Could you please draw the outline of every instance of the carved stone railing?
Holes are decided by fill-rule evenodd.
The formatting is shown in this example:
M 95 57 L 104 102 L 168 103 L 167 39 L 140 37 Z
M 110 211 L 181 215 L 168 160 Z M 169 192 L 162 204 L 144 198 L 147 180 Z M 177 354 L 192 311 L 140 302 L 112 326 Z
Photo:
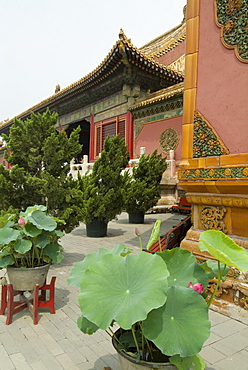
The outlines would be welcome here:
M 94 163 L 89 163 L 88 160 L 88 156 L 84 154 L 82 161 L 82 163 L 78 164 L 76 164 L 74 158 L 70 163 L 70 170 L 69 175 L 72 175 L 73 179 L 77 179 L 78 175 L 83 176 L 89 174 L 92 170 Z M 169 159 L 166 160 L 167 164 L 167 168 L 162 177 L 163 181 L 170 180 L 174 179 L 173 180 L 177 181 L 176 164 L 174 157 L 174 152 L 172 149 L 170 152 Z M 131 159 L 129 162 L 129 165 L 125 170 L 132 172 L 132 168 L 137 167 L 139 163 L 139 158 L 135 159 Z M 145 154 L 145 148 L 141 146 L 140 151 L 140 155 Z

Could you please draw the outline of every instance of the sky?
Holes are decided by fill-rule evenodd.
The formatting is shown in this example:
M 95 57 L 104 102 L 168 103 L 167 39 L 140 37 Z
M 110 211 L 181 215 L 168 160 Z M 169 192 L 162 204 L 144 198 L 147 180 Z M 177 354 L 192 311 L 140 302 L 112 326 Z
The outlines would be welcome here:
M 12 118 L 30 108 L 36 104 L 54 94 L 56 85 L 60 84 L 62 89 L 77 81 L 91 72 L 100 64 L 110 51 L 118 39 L 120 27 L 131 40 L 134 46 L 140 47 L 180 24 L 183 19 L 183 8 L 187 0 L 127 0 L 123 1 L 109 0 L 0 0 L 0 12 L 1 16 L 0 33 L 0 121 Z

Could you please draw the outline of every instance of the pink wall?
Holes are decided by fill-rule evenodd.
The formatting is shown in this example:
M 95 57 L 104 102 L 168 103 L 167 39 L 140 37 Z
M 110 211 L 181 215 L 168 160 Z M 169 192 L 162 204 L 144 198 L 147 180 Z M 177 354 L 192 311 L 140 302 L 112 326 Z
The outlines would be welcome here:
M 214 6 L 213 1 L 205 0 L 200 0 L 200 7 L 199 49 L 197 90 L 196 108 L 209 122 L 215 129 L 231 153 L 244 153 L 248 152 L 248 64 L 240 62 L 236 57 L 233 49 L 227 49 L 222 43 L 220 37 L 220 28 L 216 26 L 214 16 Z
M 172 128 L 176 130 L 178 134 L 179 138 L 179 142 L 178 146 L 175 151 L 175 160 L 181 160 L 181 147 L 182 125 L 182 116 L 178 116 L 176 117 L 151 123 L 145 124 L 142 130 L 138 136 L 135 142 L 135 153 L 139 155 L 140 151 L 140 147 L 146 147 L 146 154 L 151 154 L 157 147 L 158 153 L 162 153 L 164 157 L 168 156 L 162 152 L 159 146 L 159 141 L 161 133 L 168 128 Z
M 157 58 L 154 58 L 156 61 L 162 64 L 166 65 L 170 64 L 176 60 L 184 54 L 185 54 L 186 42 L 185 40 L 182 42 L 173 49 L 162 56 Z
M 5 158 L 4 160 L 4 157 L 0 155 L 0 164 L 2 164 L 7 168 L 9 168 L 8 164 L 6 160 Z

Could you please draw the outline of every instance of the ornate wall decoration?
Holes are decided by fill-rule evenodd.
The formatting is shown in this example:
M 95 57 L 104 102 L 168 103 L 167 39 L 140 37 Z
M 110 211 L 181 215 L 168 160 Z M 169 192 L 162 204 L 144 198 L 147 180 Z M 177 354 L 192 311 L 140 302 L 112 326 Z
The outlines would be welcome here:
M 184 73 L 185 71 L 185 54 L 182 55 L 182 56 L 177 59 L 177 60 L 172 63 L 168 65 L 168 67 L 174 69 L 172 70 L 178 71 Z
M 134 124 L 134 139 L 136 139 L 142 130 L 144 126 L 144 124 Z
M 245 195 L 241 196 L 221 195 L 221 196 L 210 194 L 203 194 L 205 195 L 194 193 L 187 193 L 187 199 L 190 203 L 203 205 L 216 206 L 232 207 L 243 208 L 248 208 L 248 196 Z
M 221 29 L 221 39 L 225 47 L 229 48 L 234 48 L 236 56 L 240 61 L 248 63 L 248 0 L 215 0 L 216 17 L 216 23 Z
M 179 142 L 179 138 L 178 134 L 176 130 L 172 128 L 168 129 L 165 129 L 167 130 L 163 131 L 160 137 L 159 142 L 161 150 L 165 153 L 169 153 L 170 150 L 175 150 L 177 147 Z
M 167 118 L 175 116 L 172 111 L 179 110 L 180 110 L 176 115 L 182 114 L 183 103 L 183 99 L 181 97 L 176 100 L 154 105 L 151 104 L 134 110 L 132 110 L 133 118 L 135 119 L 139 119 L 145 117 L 152 116 L 160 114 L 167 112 L 170 112 L 170 114 Z
M 195 169 L 179 170 L 179 173 L 180 179 L 215 179 L 213 180 L 220 179 L 232 179 L 239 178 L 248 179 L 248 167 L 247 167 L 241 166 L 243 167 L 232 167 L 228 168 L 224 167 L 210 168 L 201 168 Z
M 194 158 L 210 156 L 214 156 L 226 154 L 229 152 L 213 128 L 203 117 L 198 111 L 195 111 L 194 118 L 194 125 L 193 148 L 193 156 Z
M 200 215 L 200 220 L 204 229 L 207 230 L 212 229 L 219 230 L 225 233 L 227 232 L 227 229 L 225 224 L 223 220 L 225 216 L 226 209 L 225 208 L 213 207 L 204 207 L 201 212 Z

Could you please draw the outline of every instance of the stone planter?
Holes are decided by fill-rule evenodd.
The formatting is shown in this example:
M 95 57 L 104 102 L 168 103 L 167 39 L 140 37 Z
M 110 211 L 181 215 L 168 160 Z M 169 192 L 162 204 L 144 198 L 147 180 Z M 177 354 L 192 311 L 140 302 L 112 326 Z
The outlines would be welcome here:
M 128 214 L 129 216 L 129 223 L 136 224 L 143 224 L 144 222 L 144 212 L 140 211 L 136 211 L 138 212 L 133 212 Z
M 89 237 L 103 237 L 107 235 L 107 223 L 99 220 L 93 220 L 93 222 L 87 225 L 86 226 L 86 235 Z
M 112 343 L 117 352 L 120 365 L 122 370 L 178 370 L 178 368 L 174 365 L 168 362 L 161 363 L 142 361 L 142 360 L 137 363 L 135 359 L 123 351 L 118 349 L 116 340 L 113 337 L 112 342 Z
M 48 272 L 50 265 L 51 264 L 45 264 L 47 265 L 31 268 L 21 269 L 19 268 L 7 267 L 7 271 L 9 283 L 13 285 L 13 289 L 21 291 L 29 291 L 33 290 L 35 285 L 38 284 L 41 286 L 43 286 L 45 282 Z

